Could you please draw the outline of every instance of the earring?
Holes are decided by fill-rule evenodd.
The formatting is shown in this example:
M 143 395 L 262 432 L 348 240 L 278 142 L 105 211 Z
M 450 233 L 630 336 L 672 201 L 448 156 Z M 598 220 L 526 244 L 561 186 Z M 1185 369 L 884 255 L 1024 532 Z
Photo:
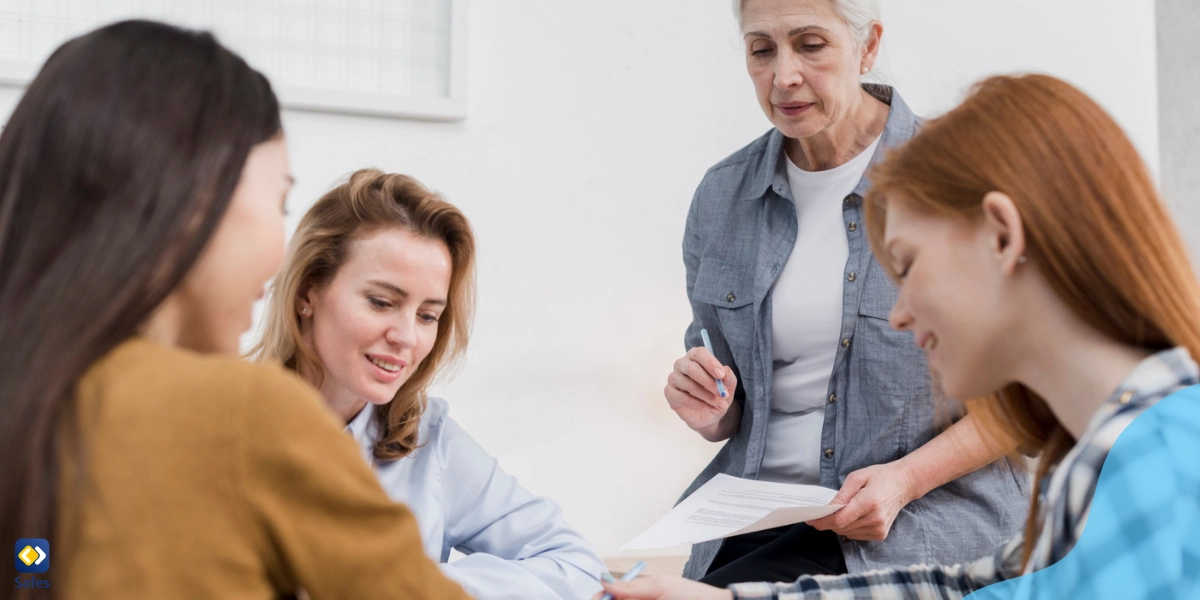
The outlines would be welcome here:
M 1020 264 L 1024 264 L 1028 261 L 1025 255 L 1020 255 L 1017 262 Z
M 863 67 L 862 72 L 864 74 L 868 73 L 870 69 L 869 67 Z
M 303 307 L 300 312 L 301 315 L 303 316 L 307 316 L 308 312 L 308 308 L 307 307 Z

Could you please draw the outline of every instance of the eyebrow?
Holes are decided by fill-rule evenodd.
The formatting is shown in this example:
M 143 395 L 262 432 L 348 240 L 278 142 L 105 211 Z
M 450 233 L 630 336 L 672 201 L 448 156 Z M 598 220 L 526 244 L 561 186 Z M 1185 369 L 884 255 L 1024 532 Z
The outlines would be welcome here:
M 406 291 L 390 283 L 377 280 L 371 280 L 367 283 L 387 290 L 403 298 L 408 298 L 410 294 Z M 448 303 L 443 299 L 427 299 L 421 304 L 428 304 L 433 305 L 444 306 Z
M 822 27 L 814 25 L 810 25 L 793 29 L 787 33 L 787 37 L 794 37 L 809 31 L 818 31 L 824 33 L 828 33 L 828 30 Z M 753 37 L 769 39 L 772 37 L 768 34 L 761 31 L 755 31 L 751 32 L 747 32 L 743 37 Z

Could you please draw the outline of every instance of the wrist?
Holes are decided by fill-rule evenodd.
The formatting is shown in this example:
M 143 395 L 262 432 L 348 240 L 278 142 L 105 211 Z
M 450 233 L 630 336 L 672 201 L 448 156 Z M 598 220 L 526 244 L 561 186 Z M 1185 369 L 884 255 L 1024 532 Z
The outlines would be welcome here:
M 903 491 L 906 505 L 924 496 L 929 490 L 923 485 L 923 481 L 916 470 L 914 469 L 908 456 L 907 456 L 892 463 L 897 479 L 901 482 L 901 486 Z
M 723 416 L 715 422 L 707 426 L 698 428 L 693 427 L 705 440 L 712 442 L 717 442 L 726 440 L 732 437 L 736 432 L 740 425 L 741 407 L 735 401 Z

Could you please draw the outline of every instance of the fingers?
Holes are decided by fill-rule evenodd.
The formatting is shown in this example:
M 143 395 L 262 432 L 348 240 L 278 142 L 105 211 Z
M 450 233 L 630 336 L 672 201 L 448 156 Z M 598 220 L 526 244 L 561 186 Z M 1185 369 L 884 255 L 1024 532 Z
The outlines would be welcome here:
M 813 527 L 819 530 L 832 530 L 837 533 L 845 535 L 846 530 L 859 526 L 858 521 L 868 512 L 859 499 L 854 498 L 842 508 L 825 518 L 808 523 Z
M 732 370 L 724 365 L 717 359 L 704 347 L 697 347 L 689 350 L 685 358 L 690 361 L 687 365 L 686 374 L 701 383 L 706 387 L 719 395 L 721 391 L 717 383 L 718 379 L 728 389 L 730 382 L 726 380 L 732 376 Z M 731 391 L 727 389 L 725 391 L 727 397 L 732 395 Z
M 654 600 L 660 597 L 663 591 L 657 577 L 640 577 L 630 581 L 618 581 L 611 583 L 601 583 L 605 591 L 611 594 L 617 600 Z
M 833 529 L 834 525 L 834 517 L 835 513 L 826 517 L 817 518 L 814 520 L 805 522 L 809 523 L 809 527 L 816 529 L 819 532 L 828 532 L 829 529 Z
M 829 504 L 844 504 L 842 508 L 830 515 L 807 523 L 820 531 L 831 530 L 846 536 L 845 529 L 858 525 L 856 523 L 865 511 L 859 498 L 859 493 L 869 480 L 859 471 L 855 471 L 848 476 L 842 487 Z
M 860 471 L 854 471 L 846 479 L 842 487 L 830 502 L 830 504 L 849 504 L 855 497 L 862 488 L 866 486 L 868 478 L 862 475 Z
M 715 380 L 725 378 L 729 371 L 717 358 L 704 347 L 695 347 L 688 351 L 688 357 L 706 371 L 709 376 Z
M 728 398 L 722 399 L 715 391 L 715 381 L 710 389 L 681 372 L 677 371 L 671 373 L 668 377 L 668 387 L 672 388 L 697 400 L 708 404 L 723 411 L 728 407 Z
M 828 528 L 840 535 L 859 540 L 872 540 L 876 541 L 884 539 L 889 531 L 892 519 L 883 503 L 877 498 L 864 494 L 859 494 L 843 509 L 831 516 L 832 520 Z
M 676 576 L 656 575 L 647 575 L 628 582 L 602 583 L 606 591 L 610 593 L 618 600 L 733 600 L 733 594 L 728 590 L 716 588 Z
M 732 369 L 726 369 L 726 375 L 722 381 L 724 383 L 727 390 L 728 398 L 732 399 L 737 388 L 738 380 Z
M 881 525 L 877 526 L 872 525 L 853 529 L 839 533 L 850 539 L 861 541 L 882 541 L 886 539 L 889 530 Z

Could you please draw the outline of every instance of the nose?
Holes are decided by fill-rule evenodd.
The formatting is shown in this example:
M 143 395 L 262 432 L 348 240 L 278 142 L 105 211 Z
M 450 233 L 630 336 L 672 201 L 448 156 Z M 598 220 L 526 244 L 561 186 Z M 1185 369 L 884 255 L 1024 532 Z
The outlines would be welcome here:
M 896 331 L 904 331 L 911 328 L 913 321 L 913 317 L 907 306 L 907 301 L 902 290 L 889 313 L 889 323 Z
M 774 86 L 780 90 L 784 90 L 801 85 L 804 81 L 803 68 L 803 63 L 798 53 L 791 49 L 785 47 L 780 49 L 776 65 L 774 81 Z
M 385 333 L 385 340 L 390 344 L 402 348 L 411 348 L 415 346 L 416 342 L 416 314 L 411 315 L 403 315 L 394 320 Z

